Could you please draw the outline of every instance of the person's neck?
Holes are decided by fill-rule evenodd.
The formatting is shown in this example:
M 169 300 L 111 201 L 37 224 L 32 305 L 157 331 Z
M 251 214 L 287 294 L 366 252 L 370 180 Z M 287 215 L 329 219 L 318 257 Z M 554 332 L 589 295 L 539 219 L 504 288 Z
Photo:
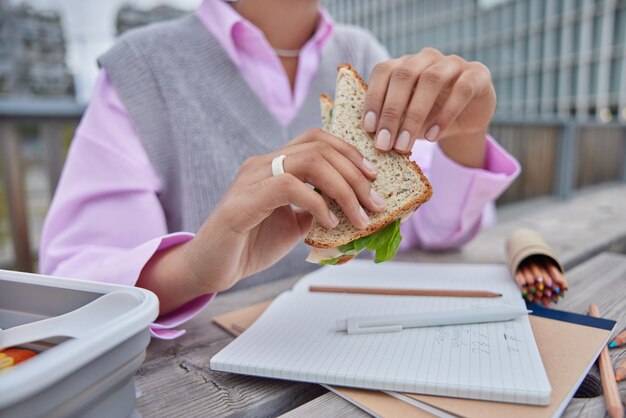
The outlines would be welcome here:
M 233 3 L 233 6 L 238 13 L 259 28 L 264 34 L 270 44 L 274 48 L 288 50 L 300 50 L 314 33 L 319 21 L 318 0 L 240 0 Z

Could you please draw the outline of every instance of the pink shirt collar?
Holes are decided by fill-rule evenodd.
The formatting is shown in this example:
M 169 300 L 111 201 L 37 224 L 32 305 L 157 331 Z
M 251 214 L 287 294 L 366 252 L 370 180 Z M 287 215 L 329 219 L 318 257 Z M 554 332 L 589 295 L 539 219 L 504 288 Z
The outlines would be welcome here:
M 217 40 L 238 68 L 241 66 L 241 54 L 246 52 L 246 42 L 251 39 L 260 40 L 272 49 L 264 35 L 255 25 L 241 16 L 224 0 L 204 0 L 197 10 L 196 14 L 207 29 Z M 334 23 L 330 15 L 324 8 L 319 7 L 320 20 L 315 33 L 302 48 L 302 53 L 313 48 L 317 54 L 321 54 L 321 50 L 333 33 Z

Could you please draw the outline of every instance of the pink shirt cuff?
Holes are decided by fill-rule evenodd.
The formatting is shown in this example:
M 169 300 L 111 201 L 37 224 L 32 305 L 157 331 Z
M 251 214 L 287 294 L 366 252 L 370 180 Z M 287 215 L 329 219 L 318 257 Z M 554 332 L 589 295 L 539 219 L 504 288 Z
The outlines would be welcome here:
M 418 245 L 427 249 L 445 249 L 457 247 L 472 239 L 480 230 L 482 214 L 497 197 L 501 195 L 519 174 L 521 170 L 519 163 L 496 142 L 492 137 L 488 135 L 487 140 L 485 169 L 478 169 L 465 167 L 450 159 L 439 147 L 435 147 L 427 176 L 433 188 L 432 198 L 426 203 L 406 222 L 402 226 L 403 242 L 402 249 Z
M 150 327 L 151 335 L 157 338 L 167 340 L 176 338 L 187 332 L 183 329 L 177 329 L 176 327 L 192 318 L 196 315 L 217 295 L 214 293 L 200 296 L 173 311 L 159 317 Z M 169 248 L 173 246 L 187 242 L 193 238 L 194 234 L 182 232 L 165 235 L 152 241 L 158 244 L 152 252 L 146 251 L 147 258 L 141 258 L 146 261 L 141 264 L 141 270 L 151 257 L 158 252 Z
M 119 254 L 114 261 L 106 262 L 106 267 L 97 269 L 98 273 L 89 278 L 93 280 L 113 282 L 130 286 L 135 286 L 143 268 L 152 257 L 158 252 L 179 244 L 185 243 L 193 238 L 195 234 L 180 232 L 166 235 L 153 239 L 142 244 L 129 251 Z M 198 297 L 175 310 L 158 318 L 150 327 L 151 336 L 161 339 L 173 339 L 185 333 L 184 329 L 175 328 L 195 316 L 214 298 L 216 294 L 209 294 Z

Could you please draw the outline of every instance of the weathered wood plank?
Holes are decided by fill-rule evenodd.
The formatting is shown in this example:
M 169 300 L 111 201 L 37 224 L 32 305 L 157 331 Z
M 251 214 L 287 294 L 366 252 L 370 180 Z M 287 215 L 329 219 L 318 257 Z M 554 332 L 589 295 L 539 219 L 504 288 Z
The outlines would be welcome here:
M 626 328 L 626 256 L 608 253 L 604 253 L 573 269 L 569 276 L 570 286 L 570 293 L 558 304 L 558 309 L 586 313 L 590 303 L 596 303 L 603 317 L 618 321 L 615 334 Z M 606 416 L 604 400 L 601 396 L 593 399 L 573 399 L 562 417 L 602 417 Z M 626 349 L 620 348 L 609 350 L 613 364 L 616 365 L 626 358 Z M 621 382 L 619 386 L 622 398 L 626 399 L 626 382 Z M 595 365 L 591 372 L 597 376 L 599 371 Z
M 221 340 L 205 344 L 200 344 L 177 351 L 174 355 L 144 364 L 140 369 L 136 377 L 136 384 L 142 395 L 137 401 L 137 407 L 143 416 L 156 417 L 206 417 L 221 416 L 242 417 L 246 416 L 263 417 L 272 417 L 297 407 L 325 393 L 326 389 L 318 385 L 259 378 L 211 371 L 209 367 L 210 358 L 231 341 L 233 337 L 227 336 Z
M 331 392 L 327 392 L 321 396 L 312 400 L 307 403 L 280 416 L 280 418 L 331 417 L 337 418 L 352 417 L 370 417 L 370 415 L 354 405 Z
M 554 192 L 560 156 L 558 152 L 564 127 L 555 126 L 502 123 L 494 122 L 490 127 L 490 132 L 506 150 L 516 157 L 524 169 L 520 176 L 505 192 L 499 199 L 499 203 L 506 203 L 550 194 Z M 626 144 L 623 127 L 612 125 L 607 126 L 596 125 L 575 127 L 573 133 L 579 137 L 575 151 L 580 157 L 576 162 L 575 174 L 571 183 L 577 189 L 590 185 L 619 180 L 624 162 Z
M 621 172 L 626 144 L 623 128 L 615 126 L 608 127 L 604 126 L 594 126 L 581 129 L 581 135 L 579 145 L 579 161 L 576 182 L 576 187 L 583 187 L 609 181 L 615 181 L 620 179 Z
M 30 245 L 28 222 L 28 211 L 23 182 L 23 172 L 21 150 L 21 143 L 16 124 L 4 122 L 0 124 L 0 168 L 3 172 L 4 183 L 9 212 L 9 223 L 11 228 L 14 250 L 15 264 L 12 269 L 28 272 L 33 271 L 33 263 Z
M 499 223 L 495 226 L 484 230 L 472 241 L 458 251 L 434 253 L 412 250 L 400 254 L 395 258 L 400 261 L 438 262 L 500 263 L 505 261 L 504 248 L 505 239 L 514 230 L 520 227 L 528 227 L 539 231 L 560 257 L 566 268 L 570 268 L 603 251 L 624 245 L 626 237 L 626 185 L 620 184 L 606 187 L 600 187 L 587 190 L 566 201 L 552 199 L 542 208 L 535 209 L 526 213 L 519 213 L 514 219 Z
M 507 151 L 517 158 L 520 163 L 525 169 L 519 177 L 498 200 L 501 203 L 516 201 L 536 197 L 553 193 L 556 173 L 557 147 L 560 133 L 558 127 L 499 124 L 495 123 L 490 128 L 490 132 Z

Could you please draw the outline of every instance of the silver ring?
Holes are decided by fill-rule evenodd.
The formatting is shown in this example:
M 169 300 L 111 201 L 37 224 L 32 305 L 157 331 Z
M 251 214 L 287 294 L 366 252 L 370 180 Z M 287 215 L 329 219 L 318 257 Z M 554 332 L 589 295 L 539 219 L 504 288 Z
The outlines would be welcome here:
M 271 163 L 272 173 L 273 176 L 277 176 L 285 173 L 284 169 L 283 162 L 286 157 L 286 155 L 281 155 L 279 156 L 274 158 Z

